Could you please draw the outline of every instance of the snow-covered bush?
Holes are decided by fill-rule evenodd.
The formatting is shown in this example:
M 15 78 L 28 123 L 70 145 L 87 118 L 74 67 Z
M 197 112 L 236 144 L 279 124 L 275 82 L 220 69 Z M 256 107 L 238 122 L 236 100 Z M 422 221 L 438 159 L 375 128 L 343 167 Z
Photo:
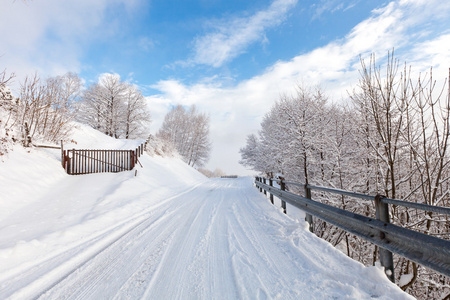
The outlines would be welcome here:
M 150 156 L 156 156 L 154 155 L 165 157 L 172 157 L 177 156 L 179 155 L 171 141 L 158 136 L 150 135 L 147 140 L 146 151 Z
M 205 168 L 198 168 L 197 170 L 204 175 L 209 178 L 216 178 L 224 176 L 226 176 L 226 173 L 220 169 L 218 168 L 217 168 L 213 171 L 211 171 Z

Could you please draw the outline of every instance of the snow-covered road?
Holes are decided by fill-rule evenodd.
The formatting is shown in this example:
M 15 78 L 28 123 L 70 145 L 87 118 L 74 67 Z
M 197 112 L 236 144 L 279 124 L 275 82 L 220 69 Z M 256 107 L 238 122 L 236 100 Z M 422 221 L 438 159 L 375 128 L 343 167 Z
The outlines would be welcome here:
M 68 176 L 60 166 L 60 150 L 44 149 L 24 149 L 18 146 L 0 164 L 0 299 L 251 299 L 409 299 L 410 297 L 389 281 L 379 267 L 366 267 L 344 255 L 329 244 L 309 232 L 300 211 L 288 206 L 288 216 L 284 214 L 253 186 L 253 178 L 223 179 L 208 179 L 176 157 L 140 156 L 142 166 L 135 171 L 74 176 Z M 86 126 L 79 124 L 73 136 L 78 143 L 66 147 L 134 149 L 141 141 L 112 139 Z
M 271 299 L 328 299 L 407 298 L 399 289 L 385 280 L 381 271 L 375 268 L 366 268 L 346 257 L 331 246 L 308 232 L 304 225 L 281 214 L 252 185 L 251 178 L 209 180 L 169 198 L 122 222 L 104 230 L 101 234 L 49 256 L 43 261 L 1 282 L 1 295 L 14 298 L 33 298 L 39 296 L 43 299 Z

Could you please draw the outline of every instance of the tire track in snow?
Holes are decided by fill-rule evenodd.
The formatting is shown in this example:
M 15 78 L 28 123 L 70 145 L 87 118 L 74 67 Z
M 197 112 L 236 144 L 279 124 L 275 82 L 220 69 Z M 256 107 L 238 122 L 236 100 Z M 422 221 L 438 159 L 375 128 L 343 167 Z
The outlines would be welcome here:
M 140 297 L 144 291 L 148 280 L 157 274 L 164 256 L 168 252 L 167 248 L 171 243 L 177 233 L 177 229 L 184 219 L 190 215 L 192 203 L 202 203 L 202 201 L 197 201 L 189 196 L 190 192 L 198 196 L 197 188 L 171 199 L 170 207 L 162 217 L 157 220 L 157 227 L 154 222 L 147 228 L 147 222 L 140 224 L 116 244 L 106 249 L 80 267 L 72 274 L 59 283 L 62 289 L 58 292 L 58 285 L 41 298 L 53 298 L 84 299 L 94 299 L 98 297 L 119 298 L 132 295 L 132 299 Z M 71 286 L 70 294 L 76 295 L 73 297 L 67 297 L 67 290 L 64 286 Z M 125 282 L 114 282 L 114 278 L 122 281 L 125 276 Z M 120 286 L 118 291 L 110 287 Z M 137 258 L 135 253 L 141 253 Z M 122 246 L 126 242 L 126 247 Z M 126 265 L 122 265 L 125 260 Z
M 196 258 L 199 250 L 198 246 L 202 244 L 202 239 L 208 239 L 204 236 L 207 231 L 212 217 L 210 213 L 216 207 L 217 203 L 213 197 L 209 197 L 218 186 L 210 182 L 202 186 L 204 191 L 190 195 L 186 195 L 185 201 L 189 203 L 188 207 L 183 213 L 179 220 L 178 227 L 174 229 L 174 241 L 167 249 L 162 258 L 160 266 L 148 286 L 142 298 L 147 298 L 151 295 L 154 298 L 179 298 L 183 297 L 194 298 L 202 293 L 201 288 L 196 281 L 201 275 L 197 273 L 198 269 L 193 269 L 192 264 Z M 166 286 L 178 288 L 167 290 Z
M 283 289 L 287 282 L 292 282 L 292 279 L 301 277 L 299 270 L 295 265 L 295 258 L 281 249 L 286 248 L 279 244 L 280 232 L 274 229 L 282 226 L 277 222 L 264 214 L 261 208 L 261 202 L 255 202 L 254 192 L 243 189 L 240 197 L 240 201 L 236 201 L 231 207 L 232 213 L 229 223 L 229 228 L 230 232 L 229 239 L 232 266 L 235 272 L 234 276 L 238 286 L 240 298 L 248 299 L 257 297 L 259 299 L 286 297 L 290 298 L 299 296 L 291 294 Z M 268 223 L 272 226 L 263 226 Z
M 84 241 L 60 250 L 56 253 L 51 254 L 44 259 L 27 266 L 23 266 L 14 271 L 8 273 L 8 278 L 1 278 L 0 293 L 2 297 L 21 298 L 32 298 L 44 293 L 58 284 L 100 253 L 118 241 L 131 231 L 140 225 L 145 222 L 157 221 L 158 219 L 167 217 L 167 214 L 177 214 L 173 207 L 172 202 L 185 194 L 190 192 L 199 186 L 199 184 L 185 191 L 171 197 L 153 206 L 136 216 L 130 218 L 119 224 L 106 229 Z M 21 288 L 17 289 L 17 282 L 22 282 Z

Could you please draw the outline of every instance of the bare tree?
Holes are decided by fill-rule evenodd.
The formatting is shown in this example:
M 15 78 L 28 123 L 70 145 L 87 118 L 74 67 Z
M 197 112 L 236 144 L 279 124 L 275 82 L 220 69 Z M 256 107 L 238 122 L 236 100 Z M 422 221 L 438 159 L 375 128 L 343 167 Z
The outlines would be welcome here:
M 42 82 L 37 73 L 31 77 L 27 76 L 21 85 L 18 103 L 17 121 L 19 126 L 21 126 L 24 137 L 24 145 L 29 146 L 31 139 L 37 137 L 49 141 L 56 142 L 67 137 L 70 130 L 70 122 L 73 118 L 73 105 L 80 92 L 82 86 L 81 81 L 77 75 L 72 73 L 68 73 L 62 76 L 51 77 Z
M 10 90 L 8 85 L 14 77 L 14 74 L 7 75 L 6 70 L 0 72 L 0 157 L 9 151 L 8 150 L 11 146 L 13 136 L 11 136 L 11 126 L 8 124 L 14 112 L 15 103 L 15 99 Z
M 124 120 L 124 136 L 126 139 L 133 138 L 140 138 L 145 137 L 148 133 L 148 125 L 151 120 L 150 114 L 148 111 L 146 102 L 145 98 L 139 90 L 134 86 L 130 84 L 126 84 L 124 96 L 125 105 Z
M 0 107 L 8 105 L 12 102 L 13 98 L 13 97 L 9 88 L 8 87 L 8 83 L 10 83 L 15 76 L 14 73 L 8 75 L 5 69 L 0 74 Z
M 106 124 L 105 133 L 107 135 L 118 138 L 120 135 L 120 123 L 121 115 L 124 110 L 124 94 L 126 87 L 124 83 L 120 79 L 119 75 L 109 74 L 105 74 L 100 80 L 99 84 L 101 88 L 99 89 L 100 93 L 99 97 L 103 103 L 105 107 L 105 126 Z
M 386 196 L 433 205 L 448 205 L 445 200 L 449 195 L 448 178 L 449 171 L 448 148 L 450 106 L 449 97 L 445 92 L 445 86 L 440 90 L 436 90 L 431 70 L 426 81 L 419 77 L 415 82 L 411 78 L 411 70 L 405 67 L 399 71 L 397 60 L 390 54 L 387 61 L 385 74 L 381 74 L 381 68 L 377 67 L 373 55 L 368 67 L 363 60 L 359 93 L 355 93 L 352 98 L 366 120 L 361 128 L 361 132 L 365 131 L 372 162 L 368 166 L 376 174 L 375 181 Z M 398 279 L 407 274 L 410 279 L 401 287 L 418 297 L 440 297 L 440 287 L 448 285 L 448 281 L 403 258 L 396 258 Z M 436 216 L 430 212 L 424 213 L 409 209 L 400 209 L 391 205 L 392 222 L 427 233 L 444 237 L 449 235 L 448 217 Z

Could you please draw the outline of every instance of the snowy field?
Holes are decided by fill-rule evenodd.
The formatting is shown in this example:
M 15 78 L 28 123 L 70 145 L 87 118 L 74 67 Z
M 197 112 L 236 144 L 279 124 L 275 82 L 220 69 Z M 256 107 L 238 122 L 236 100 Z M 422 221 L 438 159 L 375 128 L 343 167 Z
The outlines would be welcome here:
M 379 267 L 366 267 L 350 259 L 327 243 L 307 231 L 305 223 L 276 209 L 252 184 L 252 178 L 225 179 L 208 179 L 176 158 L 142 156 L 140 160 L 143 166 L 129 172 L 75 176 L 66 175 L 60 164 L 60 150 L 36 149 L 26 150 L 16 147 L 0 165 L 0 299 L 280 299 L 408 299 L 412 298 L 388 281 Z M 143 141 L 114 140 L 82 125 L 74 134 L 77 145 L 66 145 L 65 148 L 102 148 L 133 149 Z

